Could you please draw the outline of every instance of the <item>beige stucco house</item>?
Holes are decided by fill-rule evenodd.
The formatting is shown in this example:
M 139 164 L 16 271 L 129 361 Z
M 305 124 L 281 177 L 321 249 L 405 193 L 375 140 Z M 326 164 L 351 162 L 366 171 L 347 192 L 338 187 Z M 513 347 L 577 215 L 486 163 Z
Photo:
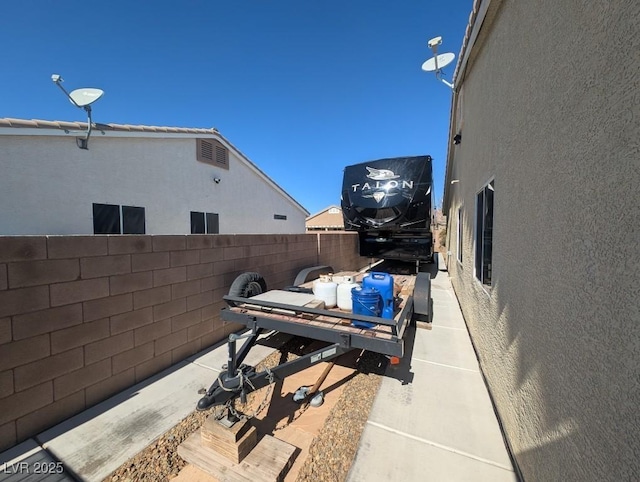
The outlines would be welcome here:
M 637 480 L 640 469 L 640 142 L 640 3 L 636 0 L 612 0 L 607 2 L 484 0 L 476 2 L 456 69 L 445 185 L 444 210 L 448 218 L 446 266 L 460 303 L 509 444 L 523 478 L 529 481 L 608 481 Z
M 308 216 L 305 222 L 306 230 L 308 232 L 325 231 L 344 231 L 344 223 L 342 209 L 336 205 L 331 205 L 315 214 Z
M 295 200 L 215 129 L 186 128 L 100 124 L 94 125 L 88 150 L 78 148 L 76 139 L 85 137 L 86 123 L 14 119 L 0 118 L 0 235 L 79 234 L 236 234 L 259 233 L 293 234 L 305 232 L 305 219 L 309 212 Z

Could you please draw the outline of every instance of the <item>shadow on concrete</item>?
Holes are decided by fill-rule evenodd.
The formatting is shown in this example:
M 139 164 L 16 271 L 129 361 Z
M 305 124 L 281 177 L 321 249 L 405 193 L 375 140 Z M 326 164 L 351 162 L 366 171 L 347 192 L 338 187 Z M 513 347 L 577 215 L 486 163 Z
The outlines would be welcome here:
M 369 271 L 381 272 L 400 275 L 416 275 L 416 263 L 412 262 L 391 260 L 384 260 Z M 419 266 L 419 272 L 429 273 L 433 279 L 441 268 L 446 269 L 445 267 L 440 267 L 437 255 L 432 263 L 421 262 Z
M 407 385 L 412 383 L 414 378 L 414 373 L 412 370 L 412 357 L 415 340 L 416 328 L 412 323 L 406 328 L 404 339 L 405 343 L 404 348 L 404 355 L 400 360 L 400 364 L 394 365 L 389 363 L 384 373 L 384 377 L 396 379 L 401 382 L 402 385 Z
M 94 405 L 58 424 L 42 432 L 34 437 L 40 445 L 45 444 L 51 440 L 99 416 L 130 399 L 136 397 L 141 390 L 151 385 L 181 369 L 191 364 L 193 359 L 204 355 L 214 350 L 219 348 L 227 343 L 227 337 L 206 349 L 178 363 L 173 365 L 154 375 Z

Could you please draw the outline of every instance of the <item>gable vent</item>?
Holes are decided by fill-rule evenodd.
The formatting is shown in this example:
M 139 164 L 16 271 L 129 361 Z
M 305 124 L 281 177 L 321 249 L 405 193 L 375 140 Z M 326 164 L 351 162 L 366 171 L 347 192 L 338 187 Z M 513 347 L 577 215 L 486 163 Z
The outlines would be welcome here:
M 224 166 L 228 166 L 228 150 L 222 146 L 215 145 L 216 159 L 216 163 L 220 164 Z
M 212 161 L 213 161 L 213 145 L 209 142 L 205 141 L 201 141 L 201 157 L 202 157 L 207 160 Z
M 196 151 L 197 153 L 197 161 L 226 169 L 229 169 L 229 162 L 228 149 L 225 147 L 218 141 L 214 139 L 210 140 L 201 139 L 197 139 Z

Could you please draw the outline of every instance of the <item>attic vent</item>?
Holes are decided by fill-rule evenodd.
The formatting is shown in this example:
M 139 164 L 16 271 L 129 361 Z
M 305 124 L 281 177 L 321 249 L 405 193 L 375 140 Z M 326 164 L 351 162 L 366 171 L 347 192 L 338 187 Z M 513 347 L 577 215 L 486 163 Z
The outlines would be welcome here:
M 212 149 L 213 147 L 211 143 L 206 141 L 202 141 L 201 144 L 201 156 L 205 159 L 209 161 L 213 161 L 213 156 Z
M 340 212 L 341 211 L 337 208 L 330 208 L 328 212 L 330 214 L 339 214 Z
M 223 146 L 220 142 L 214 139 L 209 140 L 201 139 L 197 139 L 197 143 L 196 147 L 197 153 L 197 161 L 226 169 L 229 169 L 228 154 L 228 149 Z
M 216 163 L 226 166 L 228 165 L 228 153 L 227 149 L 221 146 L 217 146 L 215 147 L 216 157 Z

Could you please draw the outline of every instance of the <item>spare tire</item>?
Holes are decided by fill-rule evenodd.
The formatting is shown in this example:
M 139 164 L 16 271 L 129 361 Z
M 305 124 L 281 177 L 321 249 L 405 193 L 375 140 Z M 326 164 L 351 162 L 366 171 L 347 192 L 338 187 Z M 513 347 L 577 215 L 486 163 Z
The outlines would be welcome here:
M 267 286 L 263 277 L 258 272 L 245 272 L 238 276 L 233 282 L 229 290 L 229 296 L 248 298 L 263 293 L 267 291 Z

